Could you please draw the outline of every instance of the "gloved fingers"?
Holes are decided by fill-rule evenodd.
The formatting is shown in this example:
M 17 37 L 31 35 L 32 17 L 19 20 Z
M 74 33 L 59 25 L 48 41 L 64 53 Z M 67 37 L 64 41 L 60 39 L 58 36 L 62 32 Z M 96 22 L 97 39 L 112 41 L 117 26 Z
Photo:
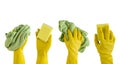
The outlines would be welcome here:
M 95 34 L 94 39 L 94 40 L 96 47 L 98 47 L 100 43 L 99 43 L 97 34 Z
M 104 35 L 102 30 L 99 26 L 97 29 L 99 39 L 104 40 Z
M 77 34 L 78 36 L 77 29 L 78 28 L 75 28 L 74 31 L 74 38 L 77 39 Z
M 82 37 L 83 38 L 80 31 L 78 29 L 77 31 L 77 35 L 78 33 L 77 38 L 81 41 L 82 41 Z
M 105 31 L 104 36 L 107 41 L 109 38 L 110 33 L 109 26 L 108 24 L 105 24 L 105 29 L 104 27 Z
M 72 39 L 73 37 L 71 32 L 68 28 L 68 35 L 69 39 Z
M 112 31 L 110 31 L 110 40 L 114 42 L 115 42 L 115 37 Z

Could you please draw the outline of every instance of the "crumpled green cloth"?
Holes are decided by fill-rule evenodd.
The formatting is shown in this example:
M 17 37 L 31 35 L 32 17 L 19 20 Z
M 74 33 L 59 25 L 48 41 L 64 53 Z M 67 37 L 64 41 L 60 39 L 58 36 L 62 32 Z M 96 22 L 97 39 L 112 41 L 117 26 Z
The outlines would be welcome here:
M 74 28 L 77 28 L 81 33 L 83 37 L 83 39 L 80 49 L 79 47 L 79 52 L 82 52 L 80 53 L 84 52 L 85 49 L 88 45 L 89 47 L 89 40 L 87 36 L 88 33 L 85 31 L 75 26 L 75 24 L 66 20 L 60 20 L 59 23 L 59 29 L 62 33 L 59 39 L 61 42 L 65 42 L 64 41 L 63 37 L 64 39 L 64 34 L 66 34 L 68 40 L 68 36 L 67 31 L 69 28 L 72 33 L 74 30 Z
M 6 33 L 6 37 L 5 46 L 8 50 L 13 51 L 14 51 L 20 47 L 24 44 L 24 42 L 30 34 L 30 26 L 26 25 L 20 25 L 16 27 L 14 29 L 8 33 Z

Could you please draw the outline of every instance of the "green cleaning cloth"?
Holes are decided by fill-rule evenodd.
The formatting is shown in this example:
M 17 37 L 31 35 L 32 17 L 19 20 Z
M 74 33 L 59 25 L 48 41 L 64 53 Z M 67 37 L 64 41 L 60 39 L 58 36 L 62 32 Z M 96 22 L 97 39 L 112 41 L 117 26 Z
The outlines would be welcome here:
M 70 29 L 71 32 L 73 32 L 75 27 L 76 28 L 81 32 L 81 33 L 83 37 L 83 39 L 80 49 L 79 47 L 79 52 L 82 52 L 80 53 L 84 52 L 85 49 L 88 45 L 89 47 L 89 40 L 87 36 L 88 33 L 85 31 L 75 26 L 75 24 L 66 20 L 60 20 L 59 23 L 59 29 L 62 33 L 59 39 L 61 42 L 65 42 L 64 41 L 63 37 L 64 39 L 64 34 L 66 34 L 68 40 L 67 30 Z
M 24 42 L 30 34 L 30 26 L 26 25 L 20 25 L 16 27 L 14 29 L 8 33 L 6 33 L 6 37 L 5 46 L 8 50 L 13 51 L 17 49 L 24 44 Z

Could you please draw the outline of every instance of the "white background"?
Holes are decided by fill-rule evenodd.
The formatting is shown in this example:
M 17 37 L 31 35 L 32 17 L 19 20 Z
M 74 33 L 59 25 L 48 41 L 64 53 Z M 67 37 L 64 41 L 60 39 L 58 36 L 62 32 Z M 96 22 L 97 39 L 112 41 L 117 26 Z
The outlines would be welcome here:
M 61 20 L 68 20 L 73 22 L 79 27 L 87 31 L 89 34 L 88 36 L 90 40 L 90 46 L 86 48 L 85 52 L 83 53 L 79 53 L 79 59 L 78 57 L 79 64 L 100 64 L 99 56 L 95 47 L 94 42 L 94 35 L 96 32 L 96 24 L 107 23 L 109 23 L 111 30 L 113 30 L 114 33 L 116 37 L 116 40 L 114 49 L 113 54 L 114 64 L 120 64 L 120 38 L 120 29 L 119 31 L 120 23 L 119 25 L 120 17 L 120 1 L 118 0 L 37 0 L 13 0 L 0 0 L 0 64 L 13 64 L 13 52 L 7 50 L 4 46 L 6 37 L 5 38 L 5 33 L 8 32 L 20 24 L 27 24 L 31 26 L 31 34 L 29 37 L 29 39 L 24 49 L 24 53 L 26 61 L 26 64 L 36 64 L 36 48 L 35 33 L 38 27 L 39 28 L 44 23 L 48 24 L 54 28 L 53 32 L 52 30 L 53 38 L 52 45 L 49 51 L 48 56 L 48 60 L 49 64 L 66 64 L 67 52 L 67 50 L 64 43 L 60 42 L 58 39 L 61 33 L 60 32 L 58 29 L 58 21 Z

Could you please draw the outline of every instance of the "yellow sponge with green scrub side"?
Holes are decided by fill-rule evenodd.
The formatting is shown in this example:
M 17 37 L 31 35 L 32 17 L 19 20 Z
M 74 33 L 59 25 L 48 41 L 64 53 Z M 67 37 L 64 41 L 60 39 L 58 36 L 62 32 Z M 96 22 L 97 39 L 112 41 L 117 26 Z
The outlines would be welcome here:
M 43 24 L 37 36 L 37 38 L 38 38 L 45 42 L 47 41 L 51 33 L 53 28 L 50 26 L 44 23 Z

